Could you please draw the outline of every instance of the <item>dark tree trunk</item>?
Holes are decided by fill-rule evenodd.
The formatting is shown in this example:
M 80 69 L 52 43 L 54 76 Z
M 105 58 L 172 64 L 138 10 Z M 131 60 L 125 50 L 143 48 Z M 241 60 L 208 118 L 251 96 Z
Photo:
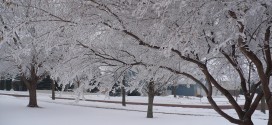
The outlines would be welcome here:
M 245 121 L 241 124 L 239 125 L 254 125 L 251 119 L 252 118 L 246 118 L 242 121 Z
M 269 114 L 268 125 L 272 125 L 272 111 L 270 110 L 269 109 Z
M 28 107 L 38 107 L 37 103 L 36 88 L 36 83 L 32 82 L 32 84 L 31 82 L 28 88 L 29 92 L 29 102 Z
M 122 81 L 121 89 L 122 99 L 122 106 L 126 106 L 126 96 L 125 83 L 125 76 Z
M 265 97 L 262 97 L 261 102 L 261 113 L 262 111 L 265 115 L 266 112 L 264 111 L 266 110 L 265 105 L 266 105 L 265 102 Z
M 38 107 L 37 102 L 37 97 L 36 93 L 37 83 L 40 78 L 40 76 L 39 78 L 36 74 L 36 70 L 34 65 L 31 65 L 30 72 L 31 76 L 32 77 L 28 78 L 24 76 L 26 75 L 22 74 L 21 79 L 23 81 L 27 88 L 29 92 L 29 102 L 28 107 Z
M 177 96 L 177 86 L 173 86 L 172 89 L 172 93 L 174 96 L 175 99 Z
M 125 88 L 123 87 L 121 87 L 122 99 L 122 106 L 126 106 L 126 95 Z
M 4 90 L 7 91 L 6 79 L 5 81 L 4 79 Z
M 148 94 L 148 107 L 147 114 L 147 118 L 153 118 L 153 107 L 154 95 L 150 94 Z
M 155 93 L 154 82 L 150 82 L 148 85 L 148 107 L 147 114 L 147 118 L 153 118 L 153 104 Z
M 268 105 L 269 112 L 268 121 L 267 125 L 272 125 L 272 111 Z
M 53 79 L 51 83 L 52 95 L 52 100 L 55 100 L 55 81 Z

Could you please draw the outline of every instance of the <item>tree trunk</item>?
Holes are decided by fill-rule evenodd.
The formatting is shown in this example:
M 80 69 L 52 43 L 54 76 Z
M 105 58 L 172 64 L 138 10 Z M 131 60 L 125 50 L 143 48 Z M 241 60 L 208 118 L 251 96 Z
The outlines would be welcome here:
M 174 96 L 175 99 L 177 96 L 177 86 L 173 86 L 172 89 L 172 93 Z
M 245 121 L 241 124 L 239 125 L 254 125 L 251 119 L 252 118 L 246 118 L 242 121 Z
M 148 94 L 148 107 L 147 114 L 147 118 L 153 118 L 153 104 L 154 98 L 154 94 Z
M 122 99 L 122 106 L 126 106 L 126 92 L 124 87 L 122 85 L 121 89 Z
M 272 111 L 270 110 L 269 109 L 269 114 L 268 125 L 272 125 Z
M 153 118 L 153 104 L 155 93 L 154 82 L 150 82 L 148 85 L 148 107 L 147 114 L 147 118 Z
M 33 84 L 32 82 L 28 88 L 29 90 L 29 102 L 28 107 L 38 107 L 37 103 L 36 88 L 36 83 L 33 82 Z
M 5 79 L 4 81 L 3 79 L 4 83 L 4 90 L 7 91 L 7 87 Z
M 124 76 L 121 84 L 121 88 L 122 102 L 122 106 L 126 106 L 126 95 L 125 84 L 126 80 L 125 82 L 125 76 Z
M 55 100 L 55 81 L 53 79 L 51 83 L 52 95 L 52 100 Z
M 266 110 L 265 107 L 266 103 L 265 105 L 265 97 L 262 97 L 261 102 L 261 110 L 260 108 L 261 112 L 265 113 L 263 114 L 267 113 L 264 111 Z

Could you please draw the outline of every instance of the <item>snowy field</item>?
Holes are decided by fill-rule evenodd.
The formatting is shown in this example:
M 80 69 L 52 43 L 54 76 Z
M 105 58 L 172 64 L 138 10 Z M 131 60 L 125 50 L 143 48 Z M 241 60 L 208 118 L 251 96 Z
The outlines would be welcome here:
M 0 125 L 85 125 L 89 124 L 98 125 L 113 125 L 117 124 L 122 125 L 171 125 L 179 124 L 192 125 L 232 125 L 228 121 L 221 117 L 212 109 L 179 108 L 175 107 L 168 107 L 154 106 L 154 119 L 145 119 L 147 106 L 137 105 L 128 105 L 124 107 L 119 104 L 93 102 L 81 101 L 77 103 L 73 100 L 63 100 L 59 99 L 52 101 L 49 93 L 44 91 L 38 93 L 38 105 L 42 108 L 29 108 L 25 106 L 28 104 L 28 98 L 7 96 L 0 95 Z M 170 96 L 165 97 L 155 97 L 155 103 L 157 101 L 161 103 L 171 103 L 175 104 L 177 103 L 206 105 L 204 97 L 200 102 L 199 98 L 179 98 L 177 99 Z M 268 116 L 259 111 L 255 111 L 253 118 L 254 125 L 266 125 Z M 110 98 L 100 95 L 87 95 L 86 98 L 106 100 L 116 100 L 121 99 L 118 97 L 110 97 Z M 127 97 L 128 101 L 139 102 L 145 102 L 147 97 Z M 218 97 L 218 101 L 223 104 L 227 104 L 227 101 L 221 97 Z M 5 93 L 28 94 L 24 92 L 14 92 L 0 91 L 0 93 Z M 234 110 L 225 110 L 229 115 L 235 116 Z M 70 97 L 74 96 L 70 93 L 63 93 L 61 96 Z
M 208 98 L 203 97 L 203 98 L 188 96 L 184 96 L 175 98 L 174 99 L 172 95 L 170 96 L 156 96 L 154 102 L 154 103 L 171 104 L 181 104 L 188 105 L 186 104 L 193 105 L 210 105 L 207 99 Z M 119 101 L 121 101 L 121 97 L 117 97 L 101 95 L 90 93 L 84 93 L 84 97 L 87 99 L 98 100 Z M 126 99 L 127 102 L 143 102 L 147 103 L 148 100 L 147 97 L 139 96 L 127 96 Z M 213 99 L 216 101 L 218 105 L 228 105 L 230 104 L 227 99 L 222 96 L 217 96 Z M 65 92 L 59 93 L 61 92 L 56 92 L 56 97 L 62 97 L 71 98 L 75 98 L 75 96 L 73 92 Z M 37 90 L 37 95 L 42 97 L 47 96 L 47 97 L 51 96 L 51 91 L 49 90 Z M 28 92 L 24 91 L 4 91 L 0 90 L 0 93 L 14 94 L 23 95 L 28 95 Z M 238 103 L 243 106 L 244 100 L 243 96 L 242 96 L 238 98 Z

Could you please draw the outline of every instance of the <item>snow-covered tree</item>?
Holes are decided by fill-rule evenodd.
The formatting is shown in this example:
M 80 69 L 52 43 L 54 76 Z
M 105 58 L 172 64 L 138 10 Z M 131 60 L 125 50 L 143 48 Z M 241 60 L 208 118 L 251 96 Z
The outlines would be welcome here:
M 219 114 L 231 122 L 237 124 L 249 125 L 253 124 L 251 118 L 260 100 L 264 96 L 270 112 L 268 124 L 272 124 L 272 105 L 269 81 L 271 74 L 271 54 L 270 50 L 271 36 L 271 19 L 272 5 L 271 0 L 223 1 L 206 0 L 202 1 L 180 0 L 91 0 L 78 1 L 68 0 L 63 1 L 57 0 L 48 1 L 44 0 L 35 1 L 3 0 L 1 5 L 0 24 L 0 40 L 6 47 L 1 48 L 4 54 L 2 59 L 13 62 L 21 74 L 26 80 L 37 79 L 44 74 L 49 73 L 53 79 L 60 79 L 61 84 L 68 84 L 78 77 L 84 76 L 84 81 L 87 85 L 91 79 L 95 77 L 105 89 L 111 89 L 114 83 L 121 80 L 127 70 L 139 67 L 141 73 L 160 70 L 159 74 L 150 73 L 154 77 L 146 79 L 142 74 L 135 80 L 144 79 L 153 85 L 159 85 L 158 76 L 169 75 L 182 75 L 201 85 L 210 103 Z M 237 114 L 238 118 L 230 116 L 218 107 L 212 96 L 213 90 L 212 86 L 219 90 L 230 102 Z M 244 107 L 240 107 L 231 94 L 227 89 L 228 85 L 224 85 L 224 80 L 228 80 L 230 84 L 240 86 L 245 98 Z M 104 71 L 109 73 L 101 73 L 101 67 L 106 67 Z M 263 88 L 261 93 L 256 92 L 257 88 Z M 206 85 L 199 79 L 206 79 Z M 37 71 L 34 75 L 30 71 Z M 5 66 L 0 69 L 3 69 L 11 66 Z M 9 65 L 13 63 L 5 63 Z M 91 72 L 96 71 L 100 73 Z
M 61 27 L 71 22 L 63 20 L 63 19 L 57 16 L 52 12 L 48 11 L 51 4 L 46 1 L 20 1 L 12 0 L 7 1 L 3 0 L 1 6 L 2 11 L 1 16 L 1 28 L 2 35 L 1 58 L 5 65 L 1 65 L 1 69 L 8 68 L 7 70 L 1 70 L 7 74 L 13 74 L 13 76 L 19 74 L 26 85 L 29 91 L 29 95 L 30 99 L 28 106 L 31 107 L 38 107 L 37 103 L 36 94 L 36 90 L 37 82 L 43 78 L 47 75 L 51 67 L 57 63 L 62 57 L 62 55 L 58 53 L 63 48 L 57 45 L 57 41 L 55 41 L 58 33 L 61 32 Z
M 160 67 L 167 69 L 172 72 L 186 76 L 198 83 L 202 86 L 207 95 L 207 97 L 211 104 L 218 113 L 231 122 L 237 124 L 253 124 L 251 120 L 251 116 L 254 112 L 263 94 L 258 94 L 257 98 L 253 99 L 257 89 L 261 82 L 269 106 L 270 92 L 268 85 L 268 81 L 270 73 L 269 62 L 257 57 L 263 57 L 270 60 L 270 47 L 262 44 L 257 44 L 253 41 L 270 41 L 271 1 L 217 1 L 175 1 L 165 0 L 151 1 L 147 0 L 137 1 L 96 1 L 90 0 L 88 4 L 91 5 L 101 11 L 102 17 L 101 23 L 113 30 L 112 31 L 124 36 L 131 38 L 130 42 L 132 42 L 136 45 L 160 52 L 168 58 L 164 63 L 159 63 Z M 234 73 L 239 75 L 239 83 L 246 99 L 244 108 L 240 107 L 232 96 L 223 85 L 220 84 L 220 78 L 227 76 L 228 68 L 221 71 L 214 67 L 215 64 L 223 67 L 226 63 L 229 67 L 233 67 L 230 74 Z M 212 85 L 216 87 L 229 101 L 234 108 L 238 116 L 238 119 L 230 116 L 218 107 L 212 96 Z M 179 62 L 189 62 L 189 64 L 182 66 L 187 67 L 180 70 L 175 65 Z M 199 81 L 199 77 L 206 78 L 208 86 L 204 86 L 204 84 Z M 253 59 L 253 52 L 258 52 L 265 56 L 255 56 Z M 265 75 L 262 62 L 267 64 L 267 71 Z M 248 80 L 252 84 L 253 79 L 254 87 L 248 87 Z M 187 68 L 197 68 L 193 73 Z M 252 53 L 248 53 L 250 49 L 255 49 Z M 220 75 L 214 75 L 215 72 L 220 72 Z M 237 79 L 232 79 L 231 82 L 237 82 Z M 258 72 L 252 73 L 255 68 Z M 249 88 L 253 89 L 252 93 Z M 266 38 L 262 36 L 266 34 Z M 250 74 L 250 77 L 245 76 Z M 229 75 L 227 78 L 230 79 Z M 247 40 L 250 42 L 245 42 Z
M 137 66 L 136 70 L 137 74 L 135 78 L 134 84 L 137 84 L 134 86 L 140 86 L 139 89 L 142 93 L 146 93 L 148 97 L 148 101 L 147 118 L 153 118 L 153 102 L 156 95 L 160 95 L 167 90 L 167 88 L 175 78 L 173 73 L 169 72 L 169 71 L 156 66 L 155 67 L 151 66 Z

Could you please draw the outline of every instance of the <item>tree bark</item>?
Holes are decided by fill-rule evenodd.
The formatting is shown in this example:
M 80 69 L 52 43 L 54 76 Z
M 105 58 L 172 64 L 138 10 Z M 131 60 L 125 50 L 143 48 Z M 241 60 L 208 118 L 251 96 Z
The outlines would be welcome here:
M 21 80 L 23 81 L 27 88 L 29 92 L 29 102 L 28 107 L 38 107 L 37 102 L 37 97 L 36 93 L 37 83 L 39 79 L 40 78 L 36 75 L 36 71 L 34 66 L 32 64 L 30 70 L 31 78 L 25 78 L 27 77 L 23 74 L 22 73 Z
M 269 109 L 269 114 L 268 125 L 272 125 L 272 111 L 270 110 Z
M 177 96 L 177 86 L 173 86 L 172 89 L 172 93 L 174 96 L 175 99 Z
M 126 106 L 126 95 L 125 88 L 123 87 L 121 87 L 122 101 L 122 106 Z
M 6 80 L 2 80 L 4 81 L 4 90 L 7 91 L 7 89 Z
M 28 107 L 38 107 L 37 103 L 36 88 L 36 82 L 35 84 L 34 82 L 30 84 L 28 88 L 29 92 L 29 102 Z
M 148 94 L 148 107 L 147 114 L 147 118 L 153 118 L 153 107 L 154 95 L 152 94 Z
M 122 100 L 122 106 L 126 106 L 126 92 L 123 81 L 124 81 L 123 79 L 121 88 Z
M 55 100 L 55 81 L 53 79 L 51 83 L 52 96 L 52 100 Z
M 261 113 L 262 111 L 265 115 L 266 112 L 264 111 L 266 110 L 265 107 L 266 103 L 265 105 L 265 97 L 262 97 L 261 102 Z
M 122 101 L 122 106 L 126 106 L 126 95 L 125 84 L 126 80 L 125 82 L 125 76 L 122 81 L 121 87 Z
M 248 118 L 244 118 L 243 122 L 244 121 L 242 124 L 238 124 L 240 125 L 254 125 L 251 119 L 251 117 Z
M 148 107 L 147 114 L 147 118 L 153 118 L 153 104 L 155 93 L 154 82 L 150 82 L 148 85 Z

